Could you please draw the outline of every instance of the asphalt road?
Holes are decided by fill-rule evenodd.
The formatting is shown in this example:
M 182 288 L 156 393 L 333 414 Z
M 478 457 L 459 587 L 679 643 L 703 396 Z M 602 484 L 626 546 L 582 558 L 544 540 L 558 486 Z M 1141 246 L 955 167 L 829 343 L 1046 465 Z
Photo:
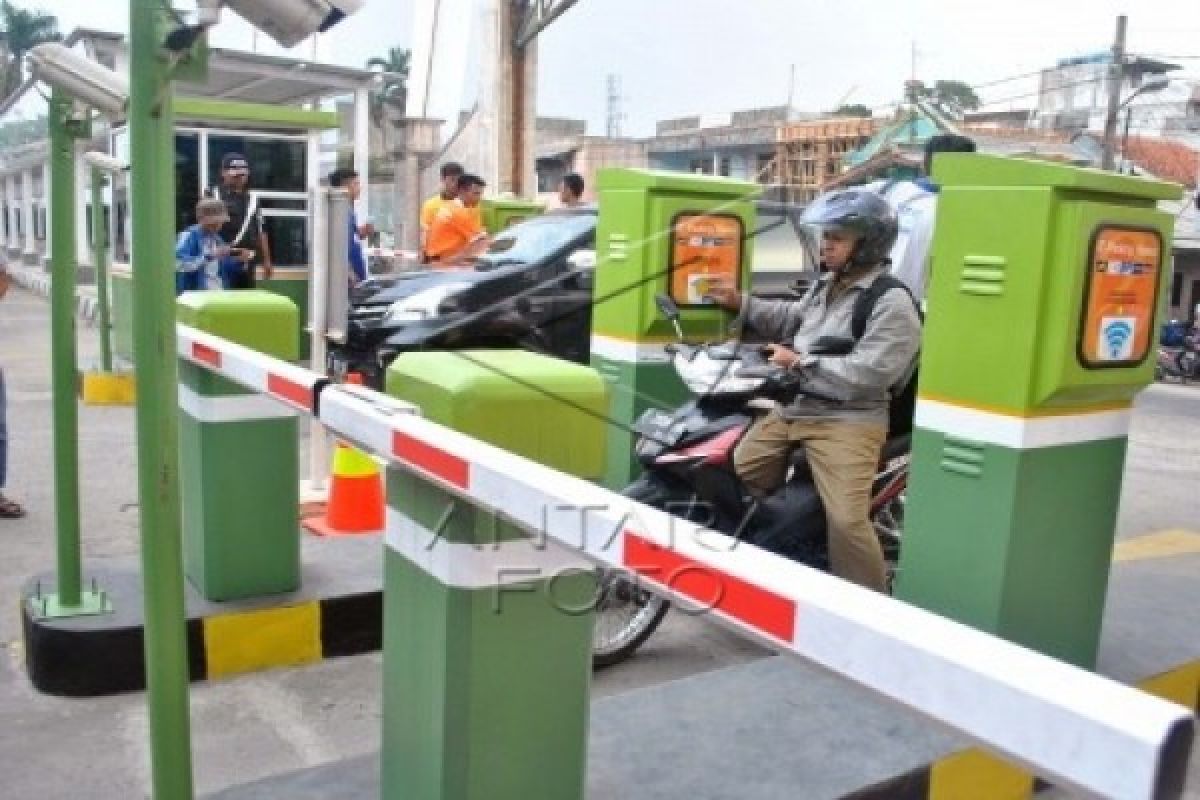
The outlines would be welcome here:
M 138 694 L 84 701 L 45 697 L 33 691 L 23 673 L 16 599 L 22 581 L 54 564 L 48 313 L 44 300 L 16 290 L 0 306 L 0 359 L 9 385 L 10 494 L 28 506 L 30 516 L 20 521 L 0 521 L 0 607 L 9 609 L 0 619 L 0 796 L 17 798 L 125 799 L 144 796 L 148 777 L 145 698 Z M 192 686 L 192 746 L 197 791 L 203 793 L 304 766 L 371 752 L 379 747 L 380 655 L 374 654 Z M 1145 393 L 1137 406 L 1119 527 L 1120 537 L 1178 528 L 1200 528 L 1200 389 L 1159 386 Z M 85 564 L 134 556 L 138 547 L 133 418 L 131 409 L 80 407 L 80 434 Z M 633 662 L 596 674 L 594 690 L 600 696 L 763 657 L 765 651 L 701 620 L 674 615 Z M 88 362 L 97 351 L 95 330 L 82 328 L 80 338 L 81 361 Z M 1193 764 L 1193 786 L 1200 784 Z M 1188 798 L 1200 800 L 1195 788 Z

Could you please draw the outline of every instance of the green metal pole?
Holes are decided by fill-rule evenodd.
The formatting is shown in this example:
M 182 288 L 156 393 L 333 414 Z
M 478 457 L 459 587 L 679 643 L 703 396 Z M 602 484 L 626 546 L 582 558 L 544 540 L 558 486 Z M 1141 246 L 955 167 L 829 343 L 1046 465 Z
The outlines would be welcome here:
M 107 258 L 108 232 L 104 217 L 104 207 L 102 194 L 105 178 L 104 174 L 100 169 L 92 168 L 91 179 L 92 234 L 93 255 L 96 272 L 100 335 L 101 365 L 104 373 L 112 373 L 112 357 L 109 300 L 108 289 L 108 262 Z
M 78 465 L 78 414 L 76 394 L 77 375 L 75 329 L 76 247 L 74 138 L 68 127 L 73 102 L 62 90 L 54 88 L 49 108 L 52 238 L 52 383 L 53 395 L 57 561 L 57 605 L 65 609 L 81 606 L 80 507 Z
M 188 697 L 188 671 L 179 484 L 179 443 L 173 260 L 175 190 L 174 179 L 173 98 L 161 45 L 166 29 L 162 0 L 130 0 L 130 103 L 128 120 L 133 157 L 131 178 L 133 235 L 134 349 L 136 369 L 138 461 L 145 628 L 145 653 L 153 793 L 155 800 L 190 800 L 193 796 Z

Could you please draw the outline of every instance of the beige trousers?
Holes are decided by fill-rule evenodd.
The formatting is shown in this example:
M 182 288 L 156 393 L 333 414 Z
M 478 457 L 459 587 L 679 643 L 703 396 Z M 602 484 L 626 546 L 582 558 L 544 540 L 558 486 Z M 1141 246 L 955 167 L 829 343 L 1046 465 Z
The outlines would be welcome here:
M 775 410 L 753 425 L 736 450 L 734 456 L 736 472 L 752 494 L 765 497 L 782 485 L 786 478 L 789 456 L 798 447 L 804 447 L 827 516 L 830 560 L 833 574 L 879 592 L 886 591 L 886 569 L 882 550 L 869 517 L 872 486 L 886 434 L 886 426 L 837 420 L 786 420 Z

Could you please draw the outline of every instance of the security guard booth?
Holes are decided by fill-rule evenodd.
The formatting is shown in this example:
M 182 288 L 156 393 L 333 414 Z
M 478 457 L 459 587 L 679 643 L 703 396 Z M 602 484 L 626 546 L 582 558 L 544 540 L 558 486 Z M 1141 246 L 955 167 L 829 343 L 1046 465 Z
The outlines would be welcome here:
M 672 324 L 664 318 L 655 303 L 655 294 L 667 294 L 681 307 L 683 336 L 692 341 L 716 341 L 727 337 L 731 316 L 705 300 L 706 282 L 715 275 L 733 278 L 743 287 L 748 286 L 755 226 L 755 201 L 762 189 L 755 184 L 705 176 L 629 169 L 606 169 L 599 172 L 597 184 L 600 211 L 596 238 L 597 264 L 594 293 L 592 363 L 610 385 L 609 434 L 604 485 L 619 491 L 639 472 L 634 453 L 633 424 L 647 408 L 674 409 L 688 397 L 663 346 L 677 338 Z
M 935 164 L 935 178 L 941 186 L 923 351 L 905 535 L 897 594 L 903 599 L 1089 669 L 1096 658 L 1134 395 L 1152 381 L 1159 312 L 1168 270 L 1173 221 L 1155 203 L 1180 197 L 1179 186 L 1035 161 L 980 155 L 942 154 Z
M 259 280 L 257 286 L 290 298 L 300 310 L 299 321 L 307 320 L 309 253 L 309 191 L 319 183 L 321 167 L 317 159 L 322 134 L 339 126 L 338 114 L 297 108 L 194 98 L 176 99 L 177 123 L 175 139 L 177 163 L 176 229 L 182 230 L 194 221 L 194 206 L 205 190 L 219 185 L 221 157 L 233 151 L 247 156 L 251 166 L 250 190 L 255 194 L 272 254 L 274 269 L 271 279 Z M 132 272 L 129 266 L 128 190 L 122 186 L 113 191 L 113 221 L 114 263 L 111 275 L 115 345 L 118 355 L 132 362 Z M 112 133 L 113 151 L 121 159 L 128 160 L 128 133 L 123 127 Z M 298 340 L 303 338 L 298 325 L 296 333 Z

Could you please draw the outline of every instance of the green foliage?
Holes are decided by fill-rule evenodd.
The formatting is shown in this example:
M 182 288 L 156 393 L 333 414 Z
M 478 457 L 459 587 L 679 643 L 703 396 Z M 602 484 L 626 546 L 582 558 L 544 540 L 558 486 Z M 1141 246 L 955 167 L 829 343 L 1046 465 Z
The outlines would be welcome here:
M 5 39 L 5 50 L 2 67 L 3 76 L 2 97 L 8 97 L 21 85 L 24 75 L 23 70 L 24 56 L 37 44 L 62 40 L 57 18 L 53 15 L 38 11 L 30 11 L 17 7 L 9 0 L 0 0 L 0 23 Z
M 387 107 L 403 110 L 407 97 L 407 81 L 410 72 L 411 50 L 392 46 L 385 57 L 373 57 L 366 62 L 367 69 L 379 69 L 383 72 L 382 85 L 372 93 L 372 108 L 376 124 L 382 124 L 384 113 Z
M 871 109 L 864 105 L 860 104 L 851 104 L 849 105 L 841 105 L 833 112 L 833 116 L 869 118 L 873 115 Z
M 923 96 L 945 110 L 955 112 L 972 111 L 978 109 L 981 104 L 980 99 L 972 87 L 962 81 L 952 80 L 940 80 L 935 82 L 934 86 L 923 90 Z

